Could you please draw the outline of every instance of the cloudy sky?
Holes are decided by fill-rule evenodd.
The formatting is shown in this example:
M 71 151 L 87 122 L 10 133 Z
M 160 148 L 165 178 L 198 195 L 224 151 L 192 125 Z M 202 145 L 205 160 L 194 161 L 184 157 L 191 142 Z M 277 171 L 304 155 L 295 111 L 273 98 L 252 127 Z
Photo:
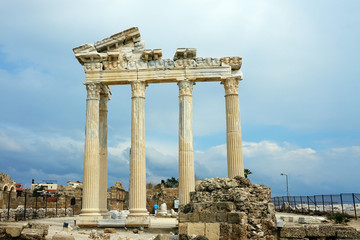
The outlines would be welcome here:
M 18 0 L 14 1 L 2 1 L 0 19 L 0 171 L 8 174 L 17 182 L 29 185 L 34 177 L 36 182 L 52 179 L 64 184 L 69 180 L 82 180 L 86 93 L 84 85 L 85 77 L 82 66 L 75 59 L 72 49 L 85 43 L 92 43 L 134 26 L 138 27 L 148 49 L 162 48 L 164 58 L 172 58 L 178 47 L 195 47 L 198 57 L 242 56 L 244 80 L 239 84 L 239 94 L 245 167 L 254 172 L 250 177 L 252 182 L 271 186 L 274 197 L 286 194 L 285 178 L 280 173 L 288 173 L 290 193 L 295 195 L 360 192 L 358 181 L 360 165 L 360 59 L 360 2 L 356 0 L 339 1 L 329 0 L 272 0 L 176 1 L 65 0 L 39 1 Z M 176 84 L 152 84 L 146 90 L 146 143 L 147 177 L 149 182 L 157 183 L 162 179 L 178 175 L 178 88 Z M 195 171 L 198 178 L 226 177 L 226 130 L 224 90 L 222 84 L 212 83 L 196 83 L 193 90 Z M 131 97 L 130 85 L 112 86 L 112 99 L 109 103 L 109 171 L 108 182 L 122 181 L 128 187 Z

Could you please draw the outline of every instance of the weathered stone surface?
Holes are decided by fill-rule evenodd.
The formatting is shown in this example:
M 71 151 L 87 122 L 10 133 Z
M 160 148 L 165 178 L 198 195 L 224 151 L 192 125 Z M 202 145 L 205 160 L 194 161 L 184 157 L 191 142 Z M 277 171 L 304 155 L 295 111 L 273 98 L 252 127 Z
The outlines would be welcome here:
M 21 232 L 21 236 L 23 239 L 32 240 L 39 240 L 43 239 L 45 235 L 44 233 L 44 229 L 26 228 Z
M 280 237 L 287 238 L 303 238 L 307 235 L 306 234 L 305 230 L 303 226 L 289 226 L 281 228 L 280 233 Z
M 48 226 L 48 224 L 44 224 L 33 222 L 29 222 L 29 227 L 33 229 L 42 229 L 44 231 L 44 235 L 48 235 L 49 224 Z
M 182 234 L 187 234 L 187 224 L 185 223 L 179 223 L 178 225 L 178 229 L 179 235 Z
M 14 237 L 18 237 L 20 236 L 23 229 L 23 227 L 21 226 L 7 226 L 6 229 L 6 234 L 7 234 L 14 238 Z
M 205 233 L 205 223 L 187 223 L 187 235 L 204 235 Z
M 114 228 L 105 228 L 104 231 L 104 233 L 116 233 L 116 229 Z
M 170 239 L 168 235 L 169 234 L 158 234 L 155 238 L 154 240 L 169 240 Z
M 350 227 L 344 226 L 336 226 L 336 234 L 337 238 L 350 239 L 360 239 L 360 232 L 356 231 L 356 229 Z
M 216 222 L 216 212 L 212 212 L 204 211 L 205 212 L 201 212 L 199 213 L 200 221 L 203 222 Z M 195 214 L 194 212 L 193 216 Z
M 218 240 L 220 236 L 220 223 L 206 223 L 205 226 L 205 237 L 206 237 L 210 240 Z
M 180 209 L 180 214 L 179 223 L 187 223 L 187 226 L 192 223 L 219 223 L 219 239 L 244 239 L 272 238 L 276 227 L 275 210 L 273 205 L 270 201 L 270 196 L 271 192 L 269 187 L 255 184 L 251 184 L 250 180 L 242 177 L 236 177 L 232 179 L 226 178 L 220 178 L 206 179 L 196 186 L 196 192 L 191 193 L 191 202 Z M 199 219 L 195 218 L 196 214 L 199 214 Z M 190 231 L 187 228 L 188 236 Z
M 55 235 L 53 235 L 52 240 L 75 240 L 74 236 L 70 234 L 62 233 L 55 233 Z

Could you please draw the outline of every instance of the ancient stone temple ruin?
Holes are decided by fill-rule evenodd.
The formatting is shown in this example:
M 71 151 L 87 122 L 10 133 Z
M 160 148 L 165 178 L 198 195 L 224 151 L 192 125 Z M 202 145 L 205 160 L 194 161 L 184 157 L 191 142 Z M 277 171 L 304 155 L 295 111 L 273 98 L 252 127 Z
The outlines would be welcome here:
M 130 218 L 137 219 L 138 223 L 145 221 L 148 214 L 146 207 L 146 177 L 145 154 L 145 118 L 144 114 L 145 98 L 145 89 L 149 84 L 170 83 L 176 83 L 179 87 L 179 198 L 181 206 L 188 203 L 190 198 L 189 192 L 195 191 L 192 116 L 192 92 L 194 85 L 198 82 L 217 81 L 224 85 L 225 92 L 227 138 L 227 155 L 228 177 L 243 176 L 243 166 L 238 92 L 238 83 L 242 78 L 241 67 L 242 61 L 241 57 L 206 58 L 196 57 L 196 48 L 178 48 L 175 53 L 173 59 L 162 59 L 162 49 L 145 49 L 145 44 L 141 40 L 138 28 L 132 28 L 91 44 L 86 44 L 73 49 L 76 58 L 84 68 L 86 79 L 85 84 L 87 92 L 85 139 L 83 187 L 83 207 L 77 223 L 81 226 L 96 226 L 99 220 L 108 218 L 106 206 L 107 172 L 107 103 L 111 96 L 110 85 L 131 85 L 132 95 L 131 135 L 130 174 L 129 201 Z

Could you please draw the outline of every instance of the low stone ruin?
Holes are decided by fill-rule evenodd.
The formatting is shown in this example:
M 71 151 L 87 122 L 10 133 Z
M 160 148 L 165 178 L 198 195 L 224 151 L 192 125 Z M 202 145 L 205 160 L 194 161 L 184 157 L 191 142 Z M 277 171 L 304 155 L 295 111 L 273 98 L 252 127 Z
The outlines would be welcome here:
M 190 199 L 190 203 L 181 207 L 179 215 L 179 239 L 188 239 L 193 235 L 203 236 L 209 240 L 216 239 L 276 239 L 276 226 L 275 209 L 271 199 L 271 192 L 269 187 L 251 183 L 249 179 L 241 177 L 235 177 L 234 179 L 224 178 L 220 178 L 206 179 L 196 186 L 196 191 L 191 193 Z
M 45 237 L 48 233 L 49 225 L 32 222 L 28 222 L 30 223 L 1 223 L 0 226 L 0 239 L 13 239 L 30 240 L 45 239 Z
M 26 219 L 31 220 L 29 219 L 40 218 L 48 217 L 61 216 L 73 216 L 73 212 L 72 208 L 67 208 L 65 211 L 65 208 L 58 208 L 56 211 L 56 208 L 37 208 L 39 209 L 31 208 L 27 208 L 26 211 Z M 20 205 L 15 209 L 0 209 L 0 221 L 12 221 L 23 220 L 24 218 L 24 206 Z

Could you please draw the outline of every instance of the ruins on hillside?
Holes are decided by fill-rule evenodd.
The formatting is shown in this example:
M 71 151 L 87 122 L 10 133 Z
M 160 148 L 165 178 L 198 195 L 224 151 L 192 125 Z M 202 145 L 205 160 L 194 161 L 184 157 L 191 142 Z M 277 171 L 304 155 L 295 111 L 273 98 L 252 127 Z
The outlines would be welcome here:
M 79 226 L 96 226 L 99 220 L 109 218 L 106 205 L 107 171 L 107 103 L 111 96 L 110 85 L 131 85 L 132 97 L 131 132 L 130 174 L 129 187 L 129 221 L 144 223 L 149 213 L 146 207 L 146 175 L 145 152 L 145 89 L 149 84 L 170 83 L 176 83 L 179 87 L 179 195 L 180 205 L 188 204 L 190 197 L 189 193 L 195 190 L 193 139 L 192 118 L 193 114 L 192 103 L 192 92 L 194 85 L 198 82 L 217 81 L 224 85 L 225 92 L 227 138 L 227 155 L 228 177 L 243 176 L 243 167 L 240 120 L 238 89 L 238 84 L 242 77 L 241 69 L 242 57 L 207 58 L 197 57 L 195 48 L 178 48 L 175 53 L 173 59 L 162 59 L 162 49 L 146 49 L 145 44 L 141 39 L 139 29 L 134 27 L 91 44 L 85 44 L 73 49 L 76 58 L 84 68 L 86 79 L 84 83 L 87 91 L 84 162 L 84 174 L 83 178 L 84 190 L 83 208 L 77 222 Z

